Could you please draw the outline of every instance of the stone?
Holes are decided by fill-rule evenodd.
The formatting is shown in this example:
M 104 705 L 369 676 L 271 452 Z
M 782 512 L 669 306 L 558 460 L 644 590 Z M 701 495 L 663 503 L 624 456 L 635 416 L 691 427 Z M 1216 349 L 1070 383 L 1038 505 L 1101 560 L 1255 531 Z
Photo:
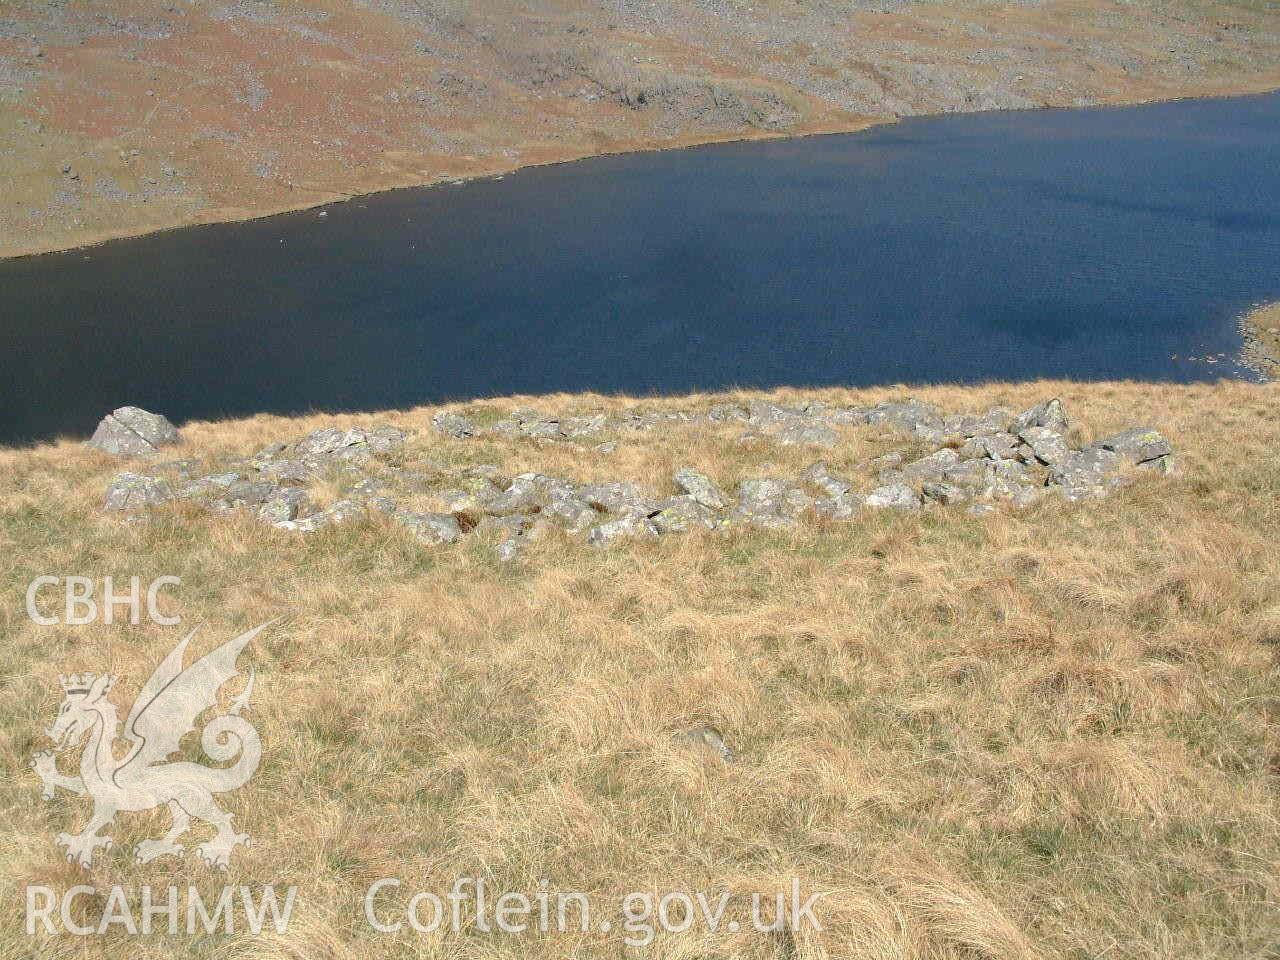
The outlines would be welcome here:
M 401 510 L 391 514 L 392 520 L 409 529 L 417 539 L 433 545 L 454 543 L 462 536 L 462 529 L 457 519 L 452 514 L 431 512 L 421 513 Z
M 1123 461 L 1119 454 L 1101 447 L 1093 446 L 1080 451 L 1074 451 L 1053 466 L 1048 478 L 1050 484 L 1072 487 L 1086 487 L 1098 485 L 1121 467 Z
M 296 520 L 305 510 L 309 503 L 309 498 L 306 492 L 300 488 L 288 487 L 279 490 L 262 504 L 258 512 L 258 517 L 265 522 L 275 525 Z
M 106 493 L 103 509 L 110 511 L 135 511 L 161 505 L 174 499 L 169 483 L 165 480 L 125 472 L 117 475 L 112 481 Z
M 668 501 L 650 518 L 654 526 L 660 533 L 683 532 L 693 528 L 714 529 L 720 525 L 721 519 L 715 511 L 691 496 L 679 496 Z
M 603 413 L 587 417 L 571 417 L 561 422 L 560 431 L 565 437 L 578 438 L 601 432 L 606 428 L 607 418 Z
M 457 439 L 465 439 L 475 436 L 478 431 L 474 424 L 464 416 L 447 411 L 443 411 L 434 415 L 432 419 L 433 426 L 438 432 Z
M 706 749 L 726 763 L 733 763 L 735 759 L 735 753 L 726 743 L 718 730 L 710 725 L 700 725 L 690 729 L 677 732 L 673 737 L 677 742 L 689 746 Z
M 391 452 L 404 446 L 407 441 L 407 435 L 404 431 L 385 425 L 379 425 L 369 432 L 366 439 L 367 446 L 375 453 L 383 454 Z
M 905 483 L 893 483 L 875 489 L 866 497 L 866 506 L 876 509 L 888 509 L 911 510 L 917 509 L 920 505 L 920 500 L 915 491 Z
M 1013 413 L 1005 408 L 995 407 L 981 415 L 963 414 L 944 418 L 942 428 L 949 437 L 973 438 L 982 435 L 1003 433 L 1007 431 L 1014 417 Z
M 1010 433 L 1017 434 L 1030 427 L 1042 427 L 1058 433 L 1065 433 L 1068 428 L 1068 423 L 1065 409 L 1060 400 L 1053 398 L 1024 411 L 1016 417 L 1008 429 Z
M 503 491 L 489 479 L 482 477 L 463 478 L 461 488 L 448 489 L 439 494 L 440 499 L 450 513 L 473 512 L 482 512 L 489 509 L 493 503 L 502 497 Z
M 806 418 L 793 418 L 772 433 L 775 440 L 783 446 L 799 445 L 834 446 L 839 438 L 836 432 L 829 426 L 818 421 Z
M 1072 452 L 1061 435 L 1048 427 L 1030 426 L 1019 431 L 1018 436 L 1031 450 L 1036 460 L 1048 466 L 1057 465 L 1067 458 Z
M 297 442 L 294 449 L 297 456 L 304 457 L 329 454 L 335 452 L 343 447 L 346 436 L 344 432 L 333 427 L 316 429 Z
M 1155 429 L 1144 427 L 1135 427 L 1098 441 L 1096 445 L 1106 450 L 1113 451 L 1131 463 L 1140 464 L 1170 455 L 1173 451 L 1170 443 Z
M 956 451 L 949 448 L 944 448 L 934 453 L 901 467 L 897 471 L 903 481 L 915 481 L 940 480 L 948 470 L 956 465 L 960 459 Z
M 991 460 L 1011 460 L 1016 458 L 1016 451 L 1022 441 L 1010 434 L 1001 432 L 977 435 L 969 439 L 961 450 L 961 455 L 964 459 L 984 457 Z
M 679 489 L 698 503 L 714 510 L 724 509 L 728 504 L 728 499 L 722 490 L 707 476 L 689 467 L 682 467 L 674 474 L 674 482 Z
M 813 508 L 816 515 L 822 518 L 832 520 L 848 520 L 855 516 L 866 504 L 866 497 L 850 490 L 840 494 L 816 501 Z
M 903 401 L 892 401 L 879 404 L 872 408 L 866 413 L 865 422 L 871 425 L 891 425 L 910 433 L 917 426 L 940 431 L 942 424 L 941 412 L 937 407 L 914 398 Z
M 632 481 L 587 485 L 578 490 L 578 497 L 588 504 L 606 512 L 630 515 L 646 516 L 654 512 L 656 506 L 654 498 Z
M 132 406 L 126 406 L 117 409 L 101 420 L 87 445 L 109 455 L 118 457 L 148 455 L 155 453 L 162 447 L 176 443 L 178 439 L 177 430 L 167 418 Z
M 587 503 L 574 495 L 563 495 L 552 496 L 541 515 L 551 517 L 560 523 L 571 533 L 582 533 L 589 529 L 599 518 L 597 511 Z
M 969 506 L 966 512 L 972 516 L 979 517 L 989 515 L 996 512 L 996 508 L 990 504 L 986 503 L 974 503 Z
M 593 528 L 588 535 L 587 541 L 591 546 L 602 547 L 610 545 L 621 540 L 632 539 L 651 539 L 658 535 L 657 529 L 647 517 L 630 515 L 603 523 Z
M 226 488 L 220 499 L 233 507 L 246 506 L 257 506 L 264 503 L 273 496 L 278 488 L 273 483 L 262 481 L 237 481 Z
M 494 514 L 505 514 L 526 511 L 541 505 L 541 492 L 537 483 L 529 476 L 521 476 L 514 479 L 508 487 L 496 496 L 488 499 L 482 508 L 487 512 Z
M 838 499 L 845 496 L 852 489 L 852 485 L 848 482 L 831 474 L 828 466 L 824 461 L 819 461 L 808 468 L 801 476 L 802 480 L 823 491 L 829 498 Z
M 518 558 L 522 551 L 523 547 L 523 543 L 519 538 L 512 537 L 499 542 L 495 547 L 495 552 L 499 561 L 506 563 L 514 562 Z
M 960 486 L 942 481 L 930 481 L 923 484 L 923 494 L 925 498 L 947 505 L 962 503 L 969 499 L 969 491 Z
M 280 460 L 263 463 L 259 469 L 260 474 L 265 478 L 269 479 L 281 484 L 305 484 L 314 478 L 314 472 L 300 460 Z

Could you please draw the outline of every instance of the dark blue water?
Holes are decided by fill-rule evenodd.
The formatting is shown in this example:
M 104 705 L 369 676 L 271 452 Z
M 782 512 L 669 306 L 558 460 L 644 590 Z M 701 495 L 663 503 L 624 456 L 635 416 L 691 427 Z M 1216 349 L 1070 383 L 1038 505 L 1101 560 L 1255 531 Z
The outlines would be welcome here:
M 523 171 L 501 180 L 397 192 L 251 223 L 192 228 L 75 252 L 0 263 L 0 443 L 88 432 L 105 411 L 127 402 L 164 412 L 176 420 L 270 411 L 385 408 L 443 399 L 554 391 L 680 392 L 733 385 L 852 385 L 1043 378 L 1197 380 L 1242 373 L 1231 364 L 1187 359 L 1238 351 L 1235 317 L 1253 303 L 1280 298 L 1280 95 L 1102 110 L 1003 113 L 914 120 L 857 134 L 603 158 Z

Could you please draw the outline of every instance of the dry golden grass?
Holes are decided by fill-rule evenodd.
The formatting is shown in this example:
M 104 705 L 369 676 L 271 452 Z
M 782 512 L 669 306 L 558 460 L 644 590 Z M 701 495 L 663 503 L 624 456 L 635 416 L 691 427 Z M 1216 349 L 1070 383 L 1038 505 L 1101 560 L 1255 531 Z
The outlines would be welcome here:
M 599 552 L 555 535 L 536 542 L 516 565 L 498 564 L 484 536 L 432 549 L 373 519 L 302 538 L 241 519 L 164 509 L 148 523 L 125 523 L 96 509 L 116 464 L 74 443 L 0 453 L 0 555 L 6 586 L 0 666 L 0 756 L 9 775 L 0 789 L 0 957 L 506 958 L 616 957 L 627 953 L 616 934 L 374 936 L 360 919 L 363 891 L 379 876 L 443 894 L 455 876 L 485 876 L 493 890 L 585 890 L 604 905 L 629 890 L 771 893 L 799 877 L 807 891 L 823 891 L 822 932 L 665 934 L 635 955 L 670 958 L 1231 958 L 1272 956 L 1280 939 L 1280 733 L 1280 386 L 1045 383 L 910 391 L 955 412 L 1061 396 L 1085 436 L 1147 422 L 1174 440 L 1183 475 L 1148 478 L 1094 505 L 1041 504 L 1023 513 L 976 519 L 952 509 L 771 532 L 676 536 Z M 131 847 L 168 823 L 161 815 L 120 815 L 96 885 L 298 884 L 299 900 L 289 932 L 255 938 L 28 940 L 22 929 L 22 887 L 33 882 L 65 889 L 87 875 L 63 861 L 52 836 L 82 824 L 89 804 L 81 797 L 45 802 L 26 763 L 60 702 L 59 672 L 115 671 L 122 709 L 179 633 L 159 626 L 36 627 L 22 612 L 26 584 L 43 574 L 182 576 L 174 601 L 186 627 L 205 622 L 201 650 L 251 625 L 285 615 L 246 655 L 258 673 L 251 717 L 264 736 L 264 761 L 253 781 L 223 798 L 255 845 L 237 851 L 225 878 L 189 859 L 134 867 Z M 430 433 L 430 409 L 397 414 L 187 425 L 184 456 L 242 455 L 325 423 L 391 422 L 420 429 L 407 456 L 441 463 L 484 462 L 575 477 L 666 483 L 675 467 L 691 462 L 728 486 L 769 462 L 796 472 L 816 457 L 803 449 L 736 445 L 733 433 L 625 436 L 616 455 L 521 441 L 450 441 Z M 674 743 L 671 731 L 711 723 L 739 754 L 732 765 Z M 549 411 L 621 405 L 603 397 L 553 397 L 471 405 L 473 413 L 531 402 Z M 827 458 L 843 467 L 898 444 L 862 431 Z M 907 394 L 902 390 L 804 392 L 832 401 L 867 402 Z

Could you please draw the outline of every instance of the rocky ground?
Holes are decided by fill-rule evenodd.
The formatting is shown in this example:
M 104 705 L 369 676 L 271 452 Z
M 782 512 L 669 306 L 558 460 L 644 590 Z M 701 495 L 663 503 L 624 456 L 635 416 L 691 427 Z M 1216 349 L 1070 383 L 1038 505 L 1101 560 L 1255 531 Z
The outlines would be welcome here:
M 89 445 L 111 455 L 150 457 L 145 467 L 115 477 L 105 495 L 105 509 L 135 515 L 182 500 L 221 514 L 244 510 L 277 528 L 305 533 L 378 513 L 429 545 L 452 544 L 474 529 L 494 531 L 498 557 L 513 561 L 527 544 L 554 529 L 601 547 L 620 541 L 738 525 L 785 530 L 806 519 L 852 521 L 868 510 L 908 510 L 965 505 L 972 516 L 1029 506 L 1048 494 L 1073 502 L 1101 498 L 1131 480 L 1133 470 L 1174 473 L 1171 444 L 1151 427 L 1133 427 L 1081 446 L 1060 401 L 1051 398 L 1019 413 L 999 406 L 978 414 L 946 414 L 933 404 L 908 399 L 867 406 L 833 406 L 820 402 L 786 406 L 763 400 L 690 409 L 554 416 L 525 407 L 485 428 L 448 409 L 433 416 L 433 435 L 425 446 L 393 426 L 315 429 L 300 439 L 274 443 L 248 456 L 215 461 L 155 460 L 161 449 L 180 438 L 166 418 L 127 406 L 104 418 Z M 848 443 L 841 434 L 870 431 L 906 444 L 855 466 L 852 480 L 818 459 L 800 473 L 734 477 L 727 486 L 688 465 L 677 468 L 662 492 L 639 477 L 594 480 L 526 472 L 506 477 L 498 464 L 449 467 L 438 448 L 489 436 L 587 448 L 606 461 L 622 442 L 641 445 L 647 436 L 668 434 L 676 425 L 691 440 L 724 426 L 739 432 L 739 444 L 830 449 Z M 434 510 L 407 509 L 405 499 L 433 502 Z M 338 496 L 327 505 L 317 486 Z M 866 476 L 865 493 L 854 486 Z
M 1244 338 L 1242 362 L 1264 377 L 1274 378 L 1280 375 L 1280 304 L 1268 304 L 1257 307 L 1241 320 L 1241 331 Z
M 779 2 L 492 0 L 483 4 L 394 0 L 228 0 L 203 5 L 180 0 L 11 0 L 0 9 L 0 166 L 7 178 L 0 204 L 0 257 L 49 250 L 182 224 L 237 219 L 303 207 L 380 189 L 506 171 L 520 166 L 610 152 L 748 137 L 857 129 L 867 123 L 920 113 L 1121 102 L 1266 89 L 1280 84 L 1280 25 L 1271 0 L 1165 0 L 1139 5 L 1111 0 L 1046 0 L 1034 3 L 906 3 L 871 0 L 798 5 Z

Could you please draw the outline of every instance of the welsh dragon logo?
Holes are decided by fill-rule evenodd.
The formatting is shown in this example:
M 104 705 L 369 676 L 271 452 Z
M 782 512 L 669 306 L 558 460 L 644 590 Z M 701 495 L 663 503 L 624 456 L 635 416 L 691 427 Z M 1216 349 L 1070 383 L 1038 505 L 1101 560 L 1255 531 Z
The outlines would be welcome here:
M 240 715 L 248 702 L 255 676 L 251 670 L 245 687 L 224 712 L 211 718 L 201 731 L 201 746 L 206 756 L 219 763 L 234 761 L 230 766 L 214 767 L 190 761 L 168 761 L 186 735 L 194 731 L 200 714 L 215 706 L 220 688 L 239 674 L 235 662 L 243 649 L 269 622 L 240 635 L 184 668 L 184 654 L 196 631 L 190 632 L 158 666 L 137 697 L 124 724 L 123 738 L 129 744 L 122 759 L 116 759 L 115 743 L 120 736 L 117 709 L 107 698 L 117 678 L 89 673 L 60 677 L 64 695 L 56 721 L 45 732 L 58 750 L 84 743 L 78 777 L 59 772 L 53 751 L 35 753 L 30 764 L 44 784 L 43 798 L 52 800 L 58 788 L 93 799 L 93 814 L 78 834 L 60 833 L 56 839 L 69 861 L 90 868 L 98 848 L 110 848 L 112 840 L 98 832 L 113 823 L 117 813 L 145 811 L 167 803 L 172 827 L 163 837 L 140 841 L 135 852 L 139 864 L 185 852 L 178 839 L 188 832 L 193 817 L 212 826 L 216 833 L 196 850 L 209 865 L 224 870 L 236 845 L 250 845 L 249 835 L 232 830 L 232 816 L 215 802 L 214 795 L 233 791 L 247 782 L 258 767 L 262 747 L 256 729 Z

